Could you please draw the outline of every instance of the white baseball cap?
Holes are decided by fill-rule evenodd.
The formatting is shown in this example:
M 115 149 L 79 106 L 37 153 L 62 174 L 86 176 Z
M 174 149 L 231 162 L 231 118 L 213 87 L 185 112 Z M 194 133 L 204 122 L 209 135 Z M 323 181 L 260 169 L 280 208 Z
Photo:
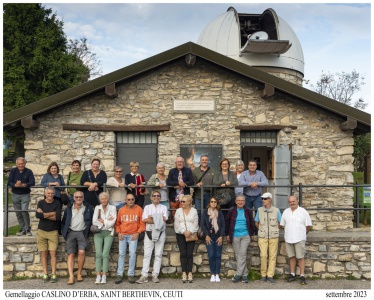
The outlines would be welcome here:
M 271 198 L 272 200 L 272 194 L 268 192 L 264 193 L 261 197 L 263 199 Z

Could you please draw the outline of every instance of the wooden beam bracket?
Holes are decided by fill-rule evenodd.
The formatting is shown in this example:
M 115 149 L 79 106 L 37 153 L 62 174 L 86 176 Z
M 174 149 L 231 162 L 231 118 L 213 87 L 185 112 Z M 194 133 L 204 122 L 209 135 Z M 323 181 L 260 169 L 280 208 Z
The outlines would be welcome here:
M 265 99 L 266 99 L 274 95 L 274 86 L 270 85 L 266 83 L 265 82 L 265 86 L 262 92 L 261 97 Z
M 114 98 L 118 97 L 118 93 L 116 89 L 115 83 L 111 83 L 113 84 L 108 84 L 110 85 L 105 86 L 105 91 L 106 95 L 110 98 Z
M 347 117 L 347 120 L 340 123 L 340 128 L 342 131 L 353 130 L 357 128 L 357 121 L 358 120 Z
M 26 117 L 21 119 L 21 124 L 23 128 L 28 129 L 37 129 L 39 125 L 39 123 L 35 120 L 33 119 L 33 115 L 30 115 Z

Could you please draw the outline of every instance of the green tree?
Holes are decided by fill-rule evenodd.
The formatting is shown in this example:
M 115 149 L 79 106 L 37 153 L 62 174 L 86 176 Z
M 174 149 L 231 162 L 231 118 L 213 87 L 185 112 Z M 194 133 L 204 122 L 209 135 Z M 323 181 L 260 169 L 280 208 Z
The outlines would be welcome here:
M 354 163 L 355 171 L 362 172 L 364 171 L 365 157 L 370 156 L 371 154 L 371 134 L 369 133 L 365 135 L 360 135 L 355 138 L 354 147 L 354 155 L 353 153 L 354 159 Z
M 3 8 L 3 99 L 4 112 L 8 112 L 74 86 L 87 80 L 88 67 L 79 62 L 79 58 L 73 54 L 68 52 L 66 36 L 63 31 L 63 24 L 52 11 L 39 4 L 4 3 Z

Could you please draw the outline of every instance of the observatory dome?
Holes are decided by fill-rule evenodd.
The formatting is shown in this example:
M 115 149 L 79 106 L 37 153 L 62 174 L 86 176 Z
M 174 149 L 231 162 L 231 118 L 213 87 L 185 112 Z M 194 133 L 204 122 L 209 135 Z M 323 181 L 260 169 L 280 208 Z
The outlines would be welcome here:
M 304 75 L 304 58 L 301 45 L 295 33 L 292 29 L 282 18 L 278 17 L 274 10 L 270 8 L 266 10 L 261 14 L 254 14 L 238 13 L 232 6 L 226 12 L 218 16 L 205 27 L 198 39 L 197 44 L 239 61 L 246 64 L 263 70 L 290 81 L 295 81 L 300 84 Z M 297 77 L 293 79 L 287 78 L 288 75 Z

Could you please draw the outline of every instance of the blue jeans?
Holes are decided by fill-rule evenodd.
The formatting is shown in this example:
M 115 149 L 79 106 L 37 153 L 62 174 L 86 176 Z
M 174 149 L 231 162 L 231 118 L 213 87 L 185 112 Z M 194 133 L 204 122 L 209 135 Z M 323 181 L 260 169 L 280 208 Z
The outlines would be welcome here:
M 195 207 L 197 211 L 198 215 L 198 222 L 200 225 L 201 216 L 201 212 L 204 210 L 201 210 L 201 199 L 200 197 L 196 197 L 195 200 Z M 203 209 L 205 209 L 207 207 L 210 200 L 210 192 L 205 192 L 204 195 L 203 205 Z M 201 196 L 201 193 L 197 194 L 200 196 Z
M 137 247 L 138 239 L 137 239 L 133 241 L 131 239 L 133 235 L 123 235 L 123 240 L 119 240 L 119 255 L 118 260 L 117 275 L 119 276 L 123 276 L 125 261 L 125 260 L 127 245 L 128 243 L 129 253 L 129 261 L 128 276 L 135 276 L 134 272 L 136 260 L 136 251 Z
M 249 196 L 245 195 L 245 200 L 246 202 L 245 206 L 249 208 L 249 209 L 253 209 L 254 206 L 254 210 L 258 210 L 257 209 L 262 206 L 262 201 L 260 193 L 259 195 L 255 196 Z
M 16 215 L 20 228 L 21 231 L 25 231 L 31 229 L 29 212 L 28 212 L 30 200 L 30 194 L 17 194 L 13 193 L 12 196 L 12 201 L 14 209 L 15 210 L 24 210 L 21 212 L 16 212 Z
M 220 237 L 218 235 L 209 236 L 211 237 L 211 241 L 210 245 L 206 244 L 209 261 L 210 272 L 212 276 L 213 275 L 220 274 L 221 262 L 222 248 L 222 244 L 220 247 L 217 243 L 217 239 Z

